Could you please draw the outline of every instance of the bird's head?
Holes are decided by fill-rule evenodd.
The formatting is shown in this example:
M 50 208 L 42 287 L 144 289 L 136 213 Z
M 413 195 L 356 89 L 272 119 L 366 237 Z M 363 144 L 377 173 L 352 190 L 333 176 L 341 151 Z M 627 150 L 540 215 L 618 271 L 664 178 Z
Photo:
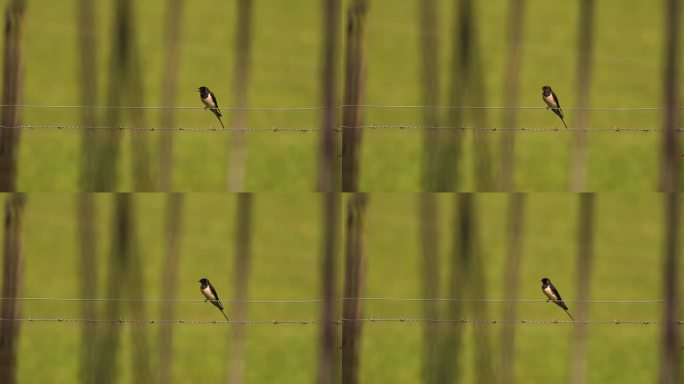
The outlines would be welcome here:
M 549 279 L 545 277 L 546 278 L 542 278 L 541 281 L 544 284 L 550 284 L 550 279 Z
M 207 278 L 203 278 L 198 281 L 199 282 L 202 284 L 208 284 L 209 282 Z
M 551 87 L 547 85 L 546 85 L 541 88 L 544 93 L 546 94 L 551 92 Z
M 207 87 L 203 86 L 198 88 L 199 93 L 204 96 L 208 95 L 209 91 L 209 89 Z

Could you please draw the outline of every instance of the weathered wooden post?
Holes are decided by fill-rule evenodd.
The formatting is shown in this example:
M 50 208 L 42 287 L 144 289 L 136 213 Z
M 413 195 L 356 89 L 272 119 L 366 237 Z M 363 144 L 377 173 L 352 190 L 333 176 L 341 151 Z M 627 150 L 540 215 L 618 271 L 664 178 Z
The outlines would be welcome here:
M 25 198 L 23 194 L 13 194 L 8 197 L 5 205 L 4 238 L 4 257 L 3 274 L 2 297 L 8 299 L 2 301 L 1 310 L 4 321 L 0 322 L 0 383 L 13 384 L 17 382 L 17 356 L 19 341 L 20 321 L 11 321 L 7 319 L 18 319 L 20 315 L 20 301 L 23 278 L 23 248 L 22 239 Z
M 362 295 L 365 278 L 365 233 L 366 209 L 368 197 L 364 194 L 355 194 L 349 197 L 348 203 L 346 241 L 345 274 L 344 289 L 342 340 L 342 383 L 349 384 L 359 384 L 359 369 L 361 338 L 361 323 L 356 321 L 362 317 L 362 303 L 359 299 Z
M 2 107 L 0 137 L 0 191 L 12 191 L 16 190 L 17 166 L 17 159 L 19 151 L 20 127 L 20 108 L 16 106 L 21 103 L 23 96 L 23 79 L 24 75 L 23 58 L 23 42 L 24 18 L 26 5 L 24 0 L 12 0 L 7 6 L 5 16 L 4 58 L 3 81 Z

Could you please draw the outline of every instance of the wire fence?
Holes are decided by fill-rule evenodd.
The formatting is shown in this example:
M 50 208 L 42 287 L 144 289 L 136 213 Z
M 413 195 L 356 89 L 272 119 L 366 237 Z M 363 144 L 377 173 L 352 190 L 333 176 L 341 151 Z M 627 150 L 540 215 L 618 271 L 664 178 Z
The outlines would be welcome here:
M 601 325 L 655 325 L 664 324 L 663 320 L 627 320 L 623 319 L 603 320 L 540 320 L 518 319 L 511 320 L 493 319 L 489 320 L 477 319 L 449 319 L 427 318 L 380 318 L 368 317 L 370 318 L 344 319 L 333 320 L 333 324 L 338 325 L 349 322 L 364 323 L 423 323 L 446 324 L 487 324 L 491 325 L 506 324 L 536 325 L 547 324 L 561 325 L 566 324 Z M 69 323 L 116 324 L 160 324 L 164 323 L 181 324 L 219 324 L 224 323 L 246 325 L 313 325 L 322 324 L 322 320 L 301 320 L 283 319 L 261 320 L 207 320 L 185 319 L 112 319 L 70 318 L 42 318 L 24 317 L 12 319 L 0 318 L 0 322 L 30 322 Z M 677 320 L 676 325 L 684 325 L 684 320 Z
M 542 106 L 460 106 L 438 105 L 400 105 L 368 104 L 350 105 L 345 104 L 332 107 L 336 109 L 349 108 L 353 107 L 375 109 L 440 109 L 483 110 L 545 110 L 549 108 Z M 117 106 L 95 105 L 49 105 L 27 104 L 9 105 L 5 104 L 0 107 L 10 107 L 40 109 L 125 109 L 162 110 L 202 110 L 207 108 L 200 106 Z M 234 110 L 263 111 L 316 111 L 326 109 L 322 106 L 268 106 L 246 107 L 237 107 L 225 106 L 218 109 L 230 111 Z M 661 111 L 666 109 L 666 107 L 659 107 L 649 106 L 647 107 L 592 107 L 578 108 L 564 107 L 563 110 L 592 110 L 615 111 Z M 678 110 L 684 109 L 684 107 L 677 107 Z
M 334 127 L 333 131 L 340 133 L 347 129 L 414 131 L 469 131 L 488 132 L 509 131 L 532 132 L 556 132 L 560 133 L 573 132 L 611 132 L 615 133 L 626 132 L 664 132 L 665 128 L 654 128 L 614 127 L 580 128 L 548 127 L 544 128 L 534 127 L 482 127 L 406 125 L 376 125 L 346 126 Z M 119 131 L 135 131 L 152 132 L 171 131 L 194 132 L 296 132 L 302 133 L 323 131 L 323 128 L 311 127 L 281 127 L 277 126 L 253 128 L 228 127 L 224 128 L 212 127 L 141 127 L 119 126 L 92 126 L 70 125 L 38 125 L 24 125 L 10 126 L 0 125 L 0 129 L 54 130 Z M 675 128 L 676 133 L 684 132 L 684 128 Z
M 496 299 L 474 298 L 412 298 L 390 297 L 361 297 L 359 298 L 339 298 L 335 300 L 339 302 L 352 300 L 365 301 L 406 302 L 479 302 L 502 303 L 528 303 L 547 302 L 550 300 L 542 299 Z M 157 303 L 158 302 L 187 302 L 202 303 L 207 300 L 202 299 L 168 299 L 152 298 L 148 299 L 142 298 L 74 298 L 52 297 L 23 297 L 19 298 L 11 297 L 5 297 L 0 300 L 37 301 L 72 301 L 77 302 L 90 301 L 143 302 Z M 321 303 L 325 300 L 319 299 L 271 300 L 222 300 L 220 302 L 227 303 L 277 304 L 294 304 Z M 641 300 L 562 300 L 567 303 L 585 303 L 608 304 L 637 304 L 664 303 L 666 299 L 645 299 Z M 678 299 L 675 301 L 684 301 L 684 299 Z

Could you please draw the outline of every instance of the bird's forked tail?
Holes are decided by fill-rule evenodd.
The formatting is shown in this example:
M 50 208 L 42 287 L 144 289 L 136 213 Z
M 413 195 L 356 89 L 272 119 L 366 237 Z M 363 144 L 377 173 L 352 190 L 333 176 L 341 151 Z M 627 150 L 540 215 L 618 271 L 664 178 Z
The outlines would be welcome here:
M 565 311 L 574 322 L 574 319 L 571 314 L 570 314 L 568 310 L 565 310 Z
M 221 310 L 221 312 L 227 321 L 231 321 L 229 319 L 223 310 Z

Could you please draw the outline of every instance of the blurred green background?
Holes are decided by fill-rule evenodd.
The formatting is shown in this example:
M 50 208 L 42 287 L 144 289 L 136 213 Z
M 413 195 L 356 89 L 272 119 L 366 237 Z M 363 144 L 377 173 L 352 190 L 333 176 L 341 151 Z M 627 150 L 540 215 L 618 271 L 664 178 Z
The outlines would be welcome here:
M 593 253 L 590 300 L 648 300 L 661 298 L 664 204 L 661 194 L 599 194 L 596 200 Z M 249 277 L 249 300 L 301 300 L 319 298 L 319 257 L 321 250 L 321 196 L 316 194 L 263 194 L 254 196 L 252 268 Z M 25 229 L 25 278 L 22 297 L 80 298 L 78 237 L 75 213 L 78 194 L 30 194 L 27 199 Z M 367 229 L 367 278 L 364 297 L 421 298 L 421 260 L 417 194 L 374 194 L 369 197 Z M 542 276 L 551 278 L 573 312 L 576 297 L 577 211 L 579 197 L 574 194 L 536 194 L 528 196 L 524 216 L 519 299 L 545 299 L 540 290 Z M 207 276 L 218 290 L 230 317 L 233 283 L 235 195 L 193 194 L 185 196 L 177 295 L 179 299 L 201 300 L 198 279 Z M 314 383 L 318 346 L 318 325 L 254 324 L 246 325 L 246 382 Z M 657 381 L 661 326 L 639 324 L 588 325 L 588 382 L 644 383 Z M 362 325 L 361 382 L 376 383 L 415 383 L 420 381 L 423 323 L 369 322 Z M 73 382 L 77 380 L 81 323 L 22 322 L 18 374 L 21 383 Z M 174 324 L 172 376 L 175 382 L 216 382 L 225 378 L 230 338 L 227 324 Z M 516 327 L 515 368 L 517 382 L 561 382 L 567 379 L 573 325 L 562 324 L 521 324 Z M 499 299 L 503 297 L 504 260 L 507 244 L 505 214 L 509 207 L 506 194 L 479 194 L 474 196 L 479 230 L 480 253 L 484 264 L 484 279 L 472 287 L 477 298 Z M 145 279 L 136 298 L 161 299 L 161 277 L 164 260 L 164 212 L 166 194 L 137 194 L 132 197 L 137 218 L 139 264 Z M 588 317 L 593 320 L 659 320 L 663 311 L 660 303 L 591 303 Z M 110 229 L 113 195 L 96 195 L 99 291 L 92 296 L 106 297 L 107 267 L 111 245 Z M 452 207 L 457 195 L 438 195 L 440 297 L 448 297 L 449 269 L 448 255 L 452 245 Z M 248 320 L 318 320 L 320 311 L 317 303 L 248 304 Z M 79 318 L 80 301 L 21 301 L 23 318 Z M 367 301 L 362 304 L 364 318 L 421 318 L 422 302 Z M 569 320 L 559 307 L 542 301 L 517 304 L 517 318 L 531 320 Z M 174 319 L 197 320 L 223 320 L 219 312 L 206 302 L 177 302 Z M 97 328 L 122 327 L 122 352 L 119 359 L 120 382 L 131 382 L 130 325 L 96 324 Z M 473 325 L 465 325 L 463 382 L 473 382 Z M 483 325 L 491 333 L 494 368 L 498 367 L 498 345 L 502 324 Z M 159 324 L 144 324 L 151 345 L 150 360 L 155 365 Z M 502 303 L 487 303 L 488 319 L 502 319 Z M 146 319 L 160 319 L 158 303 L 146 303 Z M 134 317 L 124 304 L 121 319 Z
M 165 46 L 163 32 L 166 4 L 163 0 L 133 1 L 143 84 L 145 106 L 201 107 L 196 87 L 206 84 L 216 93 L 226 122 L 230 126 L 232 94 L 236 5 L 232 2 L 186 2 L 183 13 L 177 100 L 161 100 L 161 81 Z M 657 107 L 662 105 L 663 15 L 662 3 L 637 0 L 604 0 L 595 2 L 596 14 L 591 102 L 592 107 Z M 322 53 L 321 2 L 308 0 L 280 2 L 255 1 L 249 103 L 252 107 L 307 107 L 320 105 L 320 60 Z M 566 122 L 575 125 L 577 40 L 578 2 L 528 1 L 525 17 L 519 106 L 542 107 L 540 86 L 552 85 L 566 111 Z M 365 103 L 384 105 L 421 105 L 418 1 L 369 1 L 368 68 Z M 29 1 L 27 13 L 25 103 L 44 105 L 79 105 L 77 1 L 63 0 L 57 2 Z M 654 191 L 657 184 L 661 133 L 655 132 L 589 132 L 587 189 L 597 191 Z M 246 134 L 247 159 L 245 188 L 250 191 L 313 191 L 318 152 L 318 132 L 255 132 Z M 360 189 L 367 191 L 420 191 L 422 133 L 416 130 L 367 130 L 363 138 Z M 79 130 L 34 129 L 22 133 L 18 188 L 27 191 L 72 191 L 78 189 Z M 516 189 L 526 191 L 567 191 L 572 132 L 554 132 L 522 132 L 517 135 Z M 224 190 L 229 132 L 176 132 L 174 147 L 173 189 L 185 191 L 215 192 Z M 506 60 L 505 31 L 508 2 L 501 0 L 475 2 L 487 107 L 510 105 L 500 97 Z M 113 5 L 111 0 L 96 1 L 97 61 L 100 98 L 93 104 L 106 105 Z M 264 111 L 255 109 L 247 114 L 250 128 L 319 128 L 319 110 Z M 661 128 L 661 111 L 618 111 L 592 110 L 590 128 Z M 439 20 L 441 104 L 447 104 L 453 1 L 438 1 Z M 364 111 L 366 125 L 421 125 L 421 110 L 369 108 Z M 23 109 L 24 125 L 80 125 L 78 109 Z M 207 110 L 187 109 L 176 111 L 177 126 L 199 128 L 218 127 L 217 121 Z M 517 124 L 530 128 L 560 127 L 560 120 L 548 110 L 520 110 Z M 120 190 L 130 190 L 130 140 L 126 139 L 119 169 Z M 467 159 L 464 190 L 473 190 L 470 134 L 465 149 Z M 146 110 L 146 126 L 159 127 L 159 110 Z M 500 110 L 491 110 L 486 118 L 490 127 L 501 127 Z M 501 132 L 489 132 L 497 159 Z M 154 144 L 155 154 L 160 132 L 146 132 Z M 125 116 L 120 125 L 131 126 Z

